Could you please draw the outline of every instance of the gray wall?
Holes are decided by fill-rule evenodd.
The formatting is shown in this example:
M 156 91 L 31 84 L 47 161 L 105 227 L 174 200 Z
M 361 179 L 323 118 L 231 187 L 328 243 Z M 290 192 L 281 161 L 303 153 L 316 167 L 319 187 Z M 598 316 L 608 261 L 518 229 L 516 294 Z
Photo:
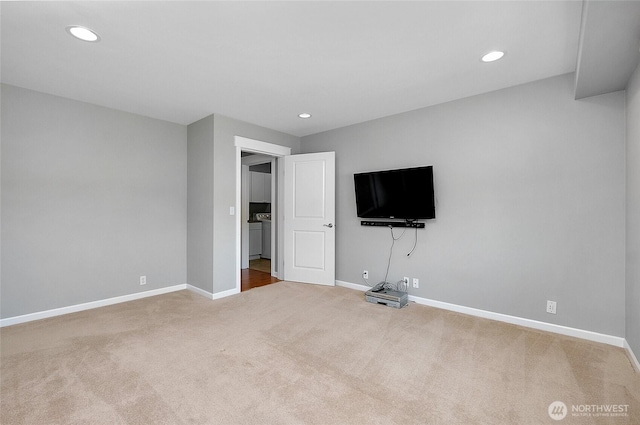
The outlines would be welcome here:
M 627 136 L 626 169 L 627 176 L 626 193 L 627 200 L 626 211 L 627 228 L 626 243 L 626 338 L 636 356 L 640 356 L 640 64 L 636 69 L 627 87 Z
M 188 125 L 188 174 L 187 255 L 187 282 L 191 285 L 212 293 L 213 271 L 213 208 L 214 202 L 213 179 L 213 135 L 214 119 L 212 115 Z
M 187 174 L 186 127 L 140 116 L 10 86 L 2 85 L 1 236 L 2 242 L 1 317 L 5 318 L 186 283 L 186 178 Z M 139 275 L 147 275 L 147 285 L 139 286 Z
M 625 336 L 625 96 L 623 91 L 578 101 L 573 100 L 573 75 L 565 75 L 302 138 L 302 152 L 336 151 L 337 219 L 336 271 L 338 280 L 362 284 L 361 272 L 368 269 L 372 285 L 383 279 L 391 242 L 389 228 L 360 227 L 355 211 L 353 172 L 433 164 L 437 202 L 436 219 L 427 222 L 426 230 L 419 230 L 417 248 L 412 257 L 406 257 L 414 242 L 414 231 L 408 231 L 395 245 L 388 281 L 396 281 L 405 276 L 420 278 L 420 289 L 410 289 L 411 295 L 618 336 Z M 545 313 L 546 300 L 557 300 L 557 316 Z
M 212 293 L 217 293 L 235 288 L 235 255 L 236 249 L 235 216 L 229 215 L 229 207 L 235 206 L 236 151 L 235 135 L 293 148 L 291 153 L 298 153 L 300 149 L 300 138 L 216 114 L 190 125 L 188 140 L 189 158 L 188 241 L 189 250 L 188 283 Z M 198 247 L 203 247 L 204 252 L 192 255 Z M 192 187 L 192 183 L 199 180 L 198 187 Z M 193 161 L 197 161 L 196 169 L 192 169 Z M 197 158 L 201 155 L 206 158 Z

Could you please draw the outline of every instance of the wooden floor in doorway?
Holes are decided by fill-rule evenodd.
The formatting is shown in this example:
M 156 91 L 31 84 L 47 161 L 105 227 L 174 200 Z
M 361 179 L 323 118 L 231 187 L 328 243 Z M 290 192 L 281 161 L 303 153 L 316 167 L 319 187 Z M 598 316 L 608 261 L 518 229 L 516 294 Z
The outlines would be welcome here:
M 241 270 L 241 291 L 245 291 L 254 288 L 267 285 L 273 283 L 281 281 L 274 277 L 269 273 L 249 268 Z

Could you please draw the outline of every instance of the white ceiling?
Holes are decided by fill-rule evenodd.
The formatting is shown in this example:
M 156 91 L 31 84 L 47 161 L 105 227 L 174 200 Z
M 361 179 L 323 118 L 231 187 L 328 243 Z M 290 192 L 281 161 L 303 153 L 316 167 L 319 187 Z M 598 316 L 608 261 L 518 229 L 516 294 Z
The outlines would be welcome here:
M 582 1 L 543 1 L 315 2 L 1 2 L 1 81 L 5 83 L 187 125 L 214 112 L 294 135 L 302 136 L 561 74 L 576 71 L 582 12 Z M 92 28 L 102 37 L 99 43 L 85 43 L 69 36 L 64 28 L 72 23 Z M 493 49 L 506 50 L 505 58 L 487 65 L 480 61 L 481 55 Z M 296 116 L 303 111 L 314 115 L 305 121 Z

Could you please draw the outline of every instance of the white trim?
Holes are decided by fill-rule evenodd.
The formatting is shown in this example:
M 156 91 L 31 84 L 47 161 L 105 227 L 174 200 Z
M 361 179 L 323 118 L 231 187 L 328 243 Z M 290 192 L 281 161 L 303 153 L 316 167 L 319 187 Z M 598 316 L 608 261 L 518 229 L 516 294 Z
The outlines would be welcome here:
M 462 306 L 415 296 L 409 295 L 409 300 L 419 304 L 456 312 L 469 315 L 498 321 L 535 329 L 564 335 L 607 344 L 619 347 L 623 347 L 626 342 L 624 338 L 610 335 L 543 322 L 474 308 Z M 342 281 L 336 281 L 336 285 L 358 290 L 365 291 L 371 288 L 364 285 L 351 283 Z
M 503 322 L 579 338 L 624 348 L 627 352 L 632 363 L 638 372 L 640 372 L 640 363 L 628 343 L 624 338 L 573 328 L 477 309 L 409 295 L 409 300 L 419 304 Z M 223 298 L 240 293 L 239 289 L 235 288 L 214 294 L 188 284 L 181 284 L 168 287 L 116 297 L 28 314 L 0 319 L 0 328 L 33 321 L 87 310 L 164 294 L 187 289 L 207 298 L 214 300 Z M 362 291 L 366 291 L 371 288 L 365 285 L 336 280 L 336 286 Z
M 182 290 L 187 289 L 187 284 L 178 285 L 121 296 L 59 308 L 33 313 L 8 318 L 0 319 L 0 327 L 8 326 L 67 314 L 121 303 Z
M 243 207 L 242 202 L 242 163 L 241 156 L 242 148 L 238 144 L 239 137 L 235 135 L 236 153 L 236 178 L 235 176 L 236 190 L 235 208 L 236 218 L 236 228 L 235 247 L 236 251 L 235 270 L 235 287 L 239 290 L 241 286 L 242 249 L 242 211 Z
M 353 283 L 344 281 L 336 280 L 336 286 L 346 287 L 346 288 L 363 291 L 367 291 L 372 288 L 371 287 L 366 285 L 358 284 Z
M 245 269 L 249 267 L 250 256 L 249 241 L 249 220 L 250 216 L 249 212 L 250 196 L 250 173 L 248 165 L 242 164 L 241 167 L 241 209 L 235 212 L 240 215 L 241 235 L 240 247 L 241 255 L 241 269 Z
M 265 154 L 271 156 L 287 156 L 291 154 L 291 148 L 284 146 L 238 136 L 234 136 L 235 146 L 241 148 L 241 150 Z
M 211 300 L 213 299 L 213 293 L 211 293 L 195 286 L 188 284 L 187 283 L 186 288 L 187 289 L 197 294 L 207 298 Z
M 272 168 L 272 246 L 271 257 L 272 275 L 283 281 L 284 279 L 284 216 L 279 212 L 284 205 L 284 157 L 276 157 L 271 167 L 275 167 L 275 173 L 273 172 L 274 168 Z
M 227 290 L 220 292 L 214 293 L 212 299 L 214 300 L 223 298 L 237 294 L 241 292 L 239 288 L 235 288 Z
M 187 284 L 185 288 L 211 300 L 214 300 L 223 298 L 240 293 L 240 291 L 235 288 L 216 293 L 211 293 L 200 288 Z
M 640 363 L 631 348 L 626 339 L 624 341 L 624 347 L 626 350 L 631 362 L 635 368 L 636 372 L 640 372 Z
M 222 297 L 239 293 L 241 289 L 241 282 L 242 248 L 241 244 L 242 240 L 241 221 L 242 201 L 241 197 L 242 185 L 241 186 L 242 174 L 241 169 L 242 163 L 241 152 L 245 151 L 269 155 L 275 157 L 279 157 L 291 155 L 291 148 L 284 146 L 238 136 L 234 136 L 234 143 L 236 147 L 236 198 L 235 203 L 236 225 L 236 254 L 235 275 L 236 285 L 232 293 L 225 295 L 229 290 L 215 295 Z M 276 225 L 279 230 L 281 226 L 280 220 L 275 220 Z M 278 264 L 281 264 L 282 259 L 277 255 Z M 272 271 L 275 266 L 272 260 Z M 272 241 L 275 240 L 273 233 L 272 234 Z M 282 266 L 277 268 L 282 271 Z M 274 231 L 272 226 L 272 233 Z M 272 198 L 272 204 L 274 203 Z
M 275 259 L 276 261 L 270 261 L 271 267 L 271 275 L 280 278 L 280 276 L 276 276 L 276 263 L 280 257 L 276 250 L 277 248 L 276 243 L 277 239 L 276 230 L 278 229 L 277 220 L 279 212 L 278 206 L 280 205 L 276 197 L 277 196 L 276 185 L 279 180 L 277 173 L 276 157 L 272 157 L 271 162 L 271 168 L 272 172 L 271 177 L 271 211 L 272 217 L 276 217 L 275 224 L 272 223 L 270 227 L 271 231 L 270 240 L 271 247 L 270 248 L 270 259 Z

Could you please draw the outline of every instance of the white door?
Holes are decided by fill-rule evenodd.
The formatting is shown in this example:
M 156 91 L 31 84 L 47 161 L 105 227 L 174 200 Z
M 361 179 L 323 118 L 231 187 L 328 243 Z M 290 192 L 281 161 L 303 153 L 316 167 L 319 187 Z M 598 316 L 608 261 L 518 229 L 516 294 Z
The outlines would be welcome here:
M 329 285 L 335 285 L 335 152 L 320 153 L 286 156 L 284 160 L 285 168 L 284 185 L 284 280 Z

